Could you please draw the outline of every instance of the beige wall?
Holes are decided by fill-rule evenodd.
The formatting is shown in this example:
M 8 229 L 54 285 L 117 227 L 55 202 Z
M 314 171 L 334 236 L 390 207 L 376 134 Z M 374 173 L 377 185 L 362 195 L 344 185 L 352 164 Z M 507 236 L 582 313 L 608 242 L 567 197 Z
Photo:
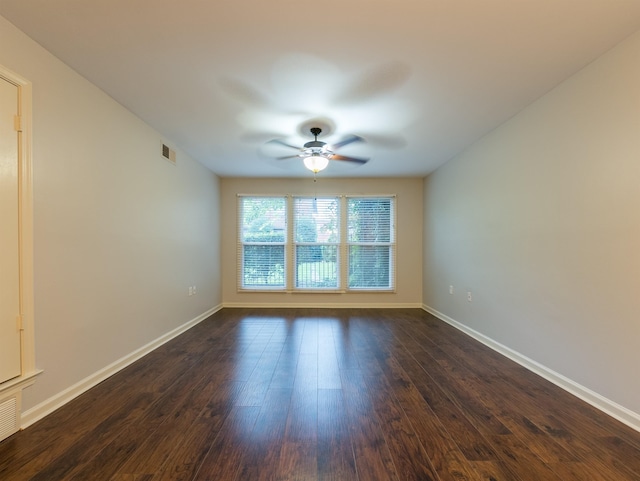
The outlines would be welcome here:
M 637 370 L 640 363 L 640 90 L 640 36 L 639 32 L 537 101 L 514 118 L 430 175 L 425 181 L 424 304 L 633 412 L 640 413 L 640 385 Z M 473 291 L 473 302 L 466 302 L 466 289 Z M 451 284 L 456 287 L 453 296 L 447 291 Z
M 36 366 L 44 371 L 34 386 L 26 390 L 22 406 L 26 410 L 55 396 L 104 367 L 191 320 L 221 303 L 219 233 L 219 181 L 214 174 L 178 150 L 178 164 L 174 166 L 160 156 L 162 137 L 104 93 L 71 70 L 0 17 L 0 64 L 33 82 L 33 135 L 35 306 Z M 189 284 L 197 286 L 197 296 L 187 296 Z
M 346 306 L 350 305 L 391 306 L 421 306 L 422 260 L 422 198 L 423 188 L 422 179 L 327 179 L 320 176 L 314 184 L 311 172 L 308 178 L 296 179 L 265 179 L 225 178 L 221 179 L 222 205 L 222 248 L 223 302 L 225 306 L 295 306 Z M 348 194 L 397 194 L 397 288 L 395 293 L 306 294 L 302 293 L 241 293 L 237 291 L 236 256 L 237 248 L 237 194 L 286 194 L 299 195 Z

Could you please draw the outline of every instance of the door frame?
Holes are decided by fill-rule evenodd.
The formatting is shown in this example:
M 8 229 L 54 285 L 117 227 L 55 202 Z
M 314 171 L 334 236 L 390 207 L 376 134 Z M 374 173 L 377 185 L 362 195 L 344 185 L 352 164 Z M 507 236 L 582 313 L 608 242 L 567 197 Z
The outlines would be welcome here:
M 18 87 L 18 114 L 20 118 L 18 130 L 18 213 L 20 306 L 21 324 L 21 375 L 0 385 L 0 397 L 11 391 L 21 390 L 35 382 L 35 377 L 43 371 L 36 369 L 35 358 L 34 288 L 33 197 L 32 147 L 32 83 L 12 71 L 0 65 L 0 77 Z

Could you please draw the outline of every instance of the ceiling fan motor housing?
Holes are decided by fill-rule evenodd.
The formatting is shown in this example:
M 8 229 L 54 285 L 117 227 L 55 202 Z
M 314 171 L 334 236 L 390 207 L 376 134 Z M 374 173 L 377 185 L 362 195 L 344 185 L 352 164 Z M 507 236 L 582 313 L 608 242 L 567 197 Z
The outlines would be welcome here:
M 325 146 L 326 144 L 325 142 L 319 141 L 311 141 L 304 144 L 305 149 L 306 148 L 321 148 Z
M 305 143 L 304 146 L 305 149 L 310 149 L 313 153 L 317 155 L 326 150 L 325 147 L 326 143 L 321 141 L 317 141 L 317 137 L 322 131 L 322 129 L 318 127 L 314 127 L 309 130 L 314 135 L 315 139 L 312 141 Z

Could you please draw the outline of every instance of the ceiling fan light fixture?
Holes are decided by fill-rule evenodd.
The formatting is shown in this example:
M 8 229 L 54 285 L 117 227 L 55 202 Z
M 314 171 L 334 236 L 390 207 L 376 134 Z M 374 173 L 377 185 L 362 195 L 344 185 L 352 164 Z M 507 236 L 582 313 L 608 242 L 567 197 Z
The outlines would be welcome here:
M 315 173 L 317 173 L 325 169 L 328 165 L 329 159 L 325 157 L 317 155 L 313 155 L 303 159 L 303 162 L 306 168 Z

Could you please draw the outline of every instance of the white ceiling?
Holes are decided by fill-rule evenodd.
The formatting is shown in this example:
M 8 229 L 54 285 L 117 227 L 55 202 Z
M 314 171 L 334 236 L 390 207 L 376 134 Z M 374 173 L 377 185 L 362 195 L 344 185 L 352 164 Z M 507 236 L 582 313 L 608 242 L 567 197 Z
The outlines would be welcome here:
M 309 140 L 298 132 L 320 117 L 333 132 L 322 140 L 333 141 L 349 134 L 360 134 L 368 142 L 348 145 L 339 153 L 371 157 L 371 161 L 361 167 L 334 161 L 322 176 L 424 176 L 632 33 L 640 28 L 640 0 L 326 0 L 322 2 L 303 0 L 240 1 L 235 0 L 0 0 L 0 14 L 164 135 L 167 139 L 222 176 L 252 176 L 281 177 L 309 175 L 298 159 L 278 161 L 265 158 L 264 142 L 277 137 L 297 145 Z

